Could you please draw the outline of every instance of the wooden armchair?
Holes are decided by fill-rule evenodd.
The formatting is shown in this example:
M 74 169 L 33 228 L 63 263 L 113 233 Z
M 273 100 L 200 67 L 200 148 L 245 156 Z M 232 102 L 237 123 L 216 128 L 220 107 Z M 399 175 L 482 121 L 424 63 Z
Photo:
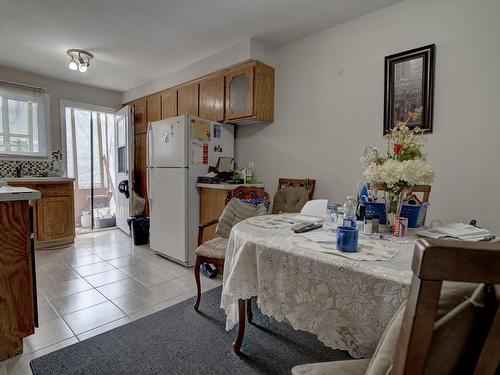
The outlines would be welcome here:
M 225 255 L 230 229 L 238 222 L 250 217 L 266 213 L 269 206 L 269 195 L 261 188 L 241 186 L 233 190 L 224 210 L 220 218 L 207 223 L 203 223 L 198 226 L 199 230 L 198 235 L 198 246 L 195 251 L 196 255 L 196 260 L 194 268 L 194 273 L 197 289 L 197 298 L 193 308 L 198 311 L 201 295 L 200 266 L 204 263 L 210 263 L 215 265 L 222 274 L 224 267 Z M 218 236 L 210 240 L 203 243 L 203 235 L 204 229 L 214 225 L 219 224 L 219 220 L 223 223 L 222 228 L 218 228 Z M 244 200 L 262 200 L 265 206 L 238 203 Z
M 500 354 L 500 266 L 500 243 L 472 242 L 445 240 L 419 240 L 416 245 L 412 264 L 413 276 L 408 300 L 398 311 L 387 328 L 372 359 L 331 362 L 296 366 L 292 371 L 292 375 L 349 374 L 444 374 L 495 374 L 499 370 Z M 479 283 L 472 296 L 466 300 L 456 299 L 454 304 L 450 303 L 452 294 L 450 291 L 462 288 L 471 288 L 471 284 L 456 284 L 459 283 Z

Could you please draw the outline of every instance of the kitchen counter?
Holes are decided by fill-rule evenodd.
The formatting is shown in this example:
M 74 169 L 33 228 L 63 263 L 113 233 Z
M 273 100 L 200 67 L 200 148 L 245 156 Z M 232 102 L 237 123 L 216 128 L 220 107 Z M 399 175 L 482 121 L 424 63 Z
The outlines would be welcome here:
M 201 188 L 219 189 L 222 190 L 232 190 L 240 186 L 253 187 L 263 188 L 265 184 L 257 182 L 256 183 L 238 184 L 231 184 L 223 183 L 217 184 L 201 183 L 197 183 L 196 187 Z
M 39 191 L 23 187 L 2 186 L 4 187 L 0 187 L 0 202 L 13 201 L 33 200 L 41 198 L 41 194 Z
M 0 181 L 6 181 L 7 183 L 11 182 L 34 183 L 52 183 L 67 182 L 74 181 L 74 178 L 64 177 L 40 177 L 30 176 L 27 176 L 23 177 L 19 177 L 21 178 L 13 177 L 6 177 L 0 178 Z

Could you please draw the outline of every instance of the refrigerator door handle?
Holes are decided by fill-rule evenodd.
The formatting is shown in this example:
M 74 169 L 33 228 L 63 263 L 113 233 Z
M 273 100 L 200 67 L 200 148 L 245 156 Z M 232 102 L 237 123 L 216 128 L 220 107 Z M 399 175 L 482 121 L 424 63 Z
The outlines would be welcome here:
M 152 198 L 151 193 L 151 174 L 150 170 L 151 166 L 151 161 L 154 150 L 154 147 L 152 137 L 152 128 L 151 123 L 148 123 L 147 132 L 147 142 L 146 163 L 147 169 L 146 167 L 147 177 L 147 187 L 146 191 L 148 198 L 150 209 L 151 211 L 151 202 Z
M 152 202 L 151 187 L 151 174 L 149 166 L 146 170 L 147 174 L 147 193 L 149 206 L 150 212 L 152 207 Z
M 147 128 L 147 143 L 146 162 L 147 167 L 151 167 L 151 162 L 154 157 L 153 158 L 154 152 L 154 147 L 152 135 L 152 129 L 151 122 L 149 122 Z

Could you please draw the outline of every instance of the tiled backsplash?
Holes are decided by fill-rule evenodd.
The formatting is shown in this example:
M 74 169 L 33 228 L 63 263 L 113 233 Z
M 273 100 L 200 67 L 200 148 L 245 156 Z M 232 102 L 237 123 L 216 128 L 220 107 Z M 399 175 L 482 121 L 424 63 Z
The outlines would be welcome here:
M 23 169 L 23 175 L 45 175 L 53 170 L 52 162 L 50 161 L 14 160 L 0 160 L 0 177 L 16 177 L 16 169 L 17 165 L 21 164 Z

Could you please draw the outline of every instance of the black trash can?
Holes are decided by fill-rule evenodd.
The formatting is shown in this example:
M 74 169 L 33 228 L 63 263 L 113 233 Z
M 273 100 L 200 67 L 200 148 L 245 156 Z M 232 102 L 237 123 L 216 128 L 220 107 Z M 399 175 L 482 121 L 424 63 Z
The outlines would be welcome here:
M 150 221 L 149 217 L 141 216 L 134 216 L 127 220 L 128 223 L 131 230 L 134 245 L 144 245 L 149 243 L 149 233 Z

